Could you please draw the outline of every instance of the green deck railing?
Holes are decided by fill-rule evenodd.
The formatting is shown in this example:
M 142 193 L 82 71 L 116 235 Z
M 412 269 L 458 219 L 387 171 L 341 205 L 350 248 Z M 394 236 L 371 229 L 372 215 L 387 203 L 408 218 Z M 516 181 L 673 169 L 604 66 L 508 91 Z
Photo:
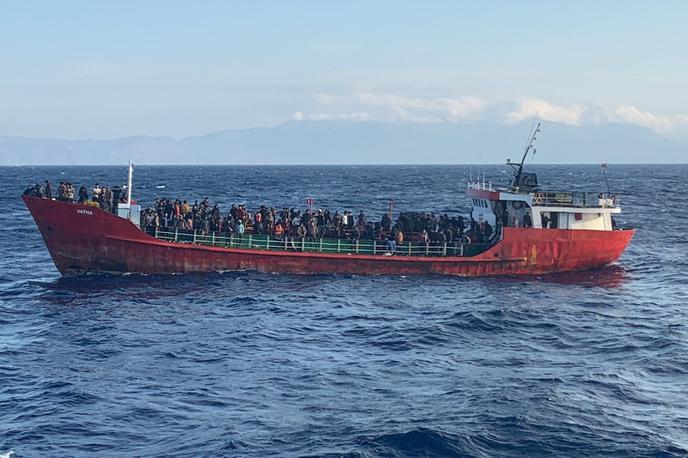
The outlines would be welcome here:
M 493 244 L 480 244 L 476 243 L 466 244 L 460 242 L 444 243 L 426 243 L 409 241 L 397 245 L 393 253 L 389 251 L 386 241 L 368 240 L 352 240 L 346 239 L 278 237 L 260 234 L 229 235 L 214 233 L 204 234 L 199 231 L 194 231 L 163 229 L 156 229 L 152 235 L 161 240 L 178 243 L 184 243 L 208 246 L 276 251 L 308 252 L 354 254 L 378 255 L 429 256 L 435 257 L 454 256 L 472 256 L 486 250 Z

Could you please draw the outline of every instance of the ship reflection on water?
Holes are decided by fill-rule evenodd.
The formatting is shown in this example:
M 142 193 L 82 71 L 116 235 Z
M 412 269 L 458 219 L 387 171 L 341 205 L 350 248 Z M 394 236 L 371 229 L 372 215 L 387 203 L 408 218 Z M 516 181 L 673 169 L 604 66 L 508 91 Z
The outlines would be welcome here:
M 612 264 L 596 269 L 584 271 L 551 274 L 543 276 L 531 277 L 539 281 L 549 283 L 554 283 L 564 285 L 575 285 L 583 287 L 588 287 L 615 288 L 622 287 L 629 279 L 629 275 L 621 264 Z M 521 277 L 520 281 L 524 281 Z
M 461 289 L 472 288 L 471 283 L 484 287 L 490 283 L 502 287 L 511 284 L 535 283 L 576 286 L 586 288 L 620 288 L 630 279 L 628 273 L 619 263 L 592 270 L 552 274 L 540 276 L 525 276 L 478 278 L 447 277 L 438 275 L 431 275 L 423 277 L 380 276 L 360 277 L 349 275 L 318 275 L 272 274 L 256 272 L 228 272 L 202 273 L 178 275 L 90 275 L 79 277 L 61 277 L 52 282 L 43 284 L 45 290 L 43 298 L 53 303 L 69 304 L 76 296 L 88 295 L 92 298 L 100 294 L 110 297 L 134 295 L 139 299 L 157 300 L 167 298 L 178 298 L 180 294 L 190 296 L 206 294 L 210 288 L 230 288 L 229 295 L 238 282 L 250 287 L 251 283 L 260 284 L 270 282 L 276 293 L 286 293 L 305 290 L 326 283 L 331 286 L 341 280 L 345 283 L 372 281 L 376 283 L 383 283 L 388 280 L 391 284 L 401 281 L 408 285 L 415 283 L 442 288 L 455 286 Z M 246 294 L 237 290 L 240 295 Z

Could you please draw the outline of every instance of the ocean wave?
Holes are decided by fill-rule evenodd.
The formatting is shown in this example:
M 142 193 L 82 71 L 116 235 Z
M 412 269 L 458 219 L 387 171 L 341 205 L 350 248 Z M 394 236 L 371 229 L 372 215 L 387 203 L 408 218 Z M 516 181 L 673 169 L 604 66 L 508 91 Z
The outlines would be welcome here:
M 641 228 L 629 249 L 617 264 L 593 271 L 523 278 L 372 277 L 331 275 L 282 275 L 242 272 L 165 276 L 145 275 L 60 278 L 28 213 L 18 198 L 28 176 L 23 168 L 8 169 L 1 200 L 9 221 L 0 240 L 0 369 L 1 457 L 5 456 L 106 455 L 143 456 L 187 455 L 294 456 L 685 456 L 688 452 L 688 407 L 683 400 L 688 389 L 688 334 L 685 285 L 684 224 L 669 211 L 658 225 L 653 210 L 682 207 L 681 195 L 658 195 L 662 178 L 683 184 L 686 168 L 659 166 L 638 185 L 643 167 L 621 167 L 610 185 L 628 196 L 620 222 Z M 372 215 L 382 215 L 393 195 L 396 209 L 460 209 L 463 196 L 447 191 L 446 185 L 469 172 L 462 167 L 313 167 L 272 167 L 138 168 L 137 179 L 149 184 L 138 197 L 145 204 L 152 201 L 155 183 L 165 183 L 169 195 L 216 196 L 225 207 L 242 197 L 250 207 L 267 202 L 302 207 L 304 189 L 318 197 L 318 205 L 356 209 L 364 204 Z M 120 168 L 68 168 L 63 169 L 75 182 L 117 182 L 122 176 Z M 598 173 L 590 167 L 547 167 L 555 181 L 584 185 L 577 172 Z M 411 179 L 424 183 L 422 187 L 406 186 Z M 499 178 L 502 166 L 487 171 Z M 30 173 L 54 174 L 49 167 Z M 244 183 L 238 191 L 226 183 Z

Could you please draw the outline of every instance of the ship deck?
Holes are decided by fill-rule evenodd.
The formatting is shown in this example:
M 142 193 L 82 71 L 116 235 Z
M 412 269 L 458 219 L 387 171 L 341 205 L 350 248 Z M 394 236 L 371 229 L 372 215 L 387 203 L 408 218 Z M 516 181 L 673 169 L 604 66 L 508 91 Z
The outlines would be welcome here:
M 494 245 L 490 243 L 430 242 L 426 243 L 413 241 L 407 241 L 401 244 L 397 244 L 393 254 L 388 248 L 386 241 L 362 239 L 356 240 L 336 238 L 310 238 L 278 237 L 260 234 L 227 235 L 213 232 L 205 234 L 199 231 L 167 229 L 155 229 L 146 232 L 162 241 L 184 244 L 190 244 L 228 248 L 250 249 L 264 251 L 302 252 L 351 254 L 389 256 L 434 257 L 442 257 L 453 256 L 470 257 L 482 253 Z

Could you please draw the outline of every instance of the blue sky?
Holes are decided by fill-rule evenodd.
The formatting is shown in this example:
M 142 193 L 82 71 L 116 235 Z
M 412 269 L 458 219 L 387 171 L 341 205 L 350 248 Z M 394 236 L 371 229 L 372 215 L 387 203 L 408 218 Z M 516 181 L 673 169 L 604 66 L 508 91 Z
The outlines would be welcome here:
M 688 119 L 688 1 L 522 2 L 248 2 L 96 1 L 4 1 L 0 19 L 0 135 L 104 138 L 133 135 L 192 136 L 222 129 L 272 125 L 291 120 L 319 120 L 409 122 L 467 122 L 477 120 L 513 123 L 536 115 L 554 121 L 577 125 L 622 121 L 643 126 L 670 137 L 686 137 Z

